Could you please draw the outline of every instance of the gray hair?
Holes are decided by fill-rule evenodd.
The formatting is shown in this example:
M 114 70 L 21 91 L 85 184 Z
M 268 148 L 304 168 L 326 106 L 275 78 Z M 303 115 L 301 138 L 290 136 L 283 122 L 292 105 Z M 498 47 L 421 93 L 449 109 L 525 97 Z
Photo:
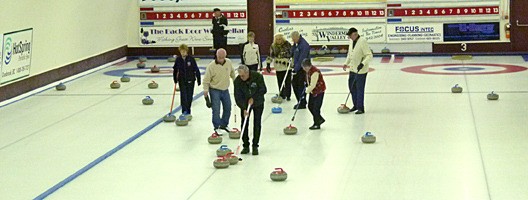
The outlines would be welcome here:
M 297 31 L 293 31 L 291 34 L 292 37 L 299 37 L 300 35 L 301 34 Z
M 236 69 L 239 71 L 249 72 L 249 68 L 245 65 L 241 65 Z

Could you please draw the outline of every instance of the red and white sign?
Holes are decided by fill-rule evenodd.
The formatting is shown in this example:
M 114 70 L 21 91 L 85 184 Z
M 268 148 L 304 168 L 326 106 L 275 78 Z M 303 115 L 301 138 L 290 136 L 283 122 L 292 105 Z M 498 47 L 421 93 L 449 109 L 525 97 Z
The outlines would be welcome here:
M 205 20 L 205 19 L 209 20 L 213 17 L 213 13 L 211 12 L 142 12 L 141 15 L 141 20 L 201 20 L 199 19 Z M 232 12 L 223 12 L 223 15 L 227 17 L 225 18 L 232 19 L 245 19 L 247 18 L 246 11 L 234 11 Z
M 499 15 L 499 6 L 487 6 L 485 7 L 466 7 L 432 8 L 410 8 L 392 9 L 388 9 L 389 17 L 399 17 L 430 16 L 453 16 L 476 15 Z
M 385 17 L 385 9 L 357 9 L 353 10 L 293 10 L 283 11 L 282 15 L 277 15 L 278 18 L 326 18 L 361 17 Z

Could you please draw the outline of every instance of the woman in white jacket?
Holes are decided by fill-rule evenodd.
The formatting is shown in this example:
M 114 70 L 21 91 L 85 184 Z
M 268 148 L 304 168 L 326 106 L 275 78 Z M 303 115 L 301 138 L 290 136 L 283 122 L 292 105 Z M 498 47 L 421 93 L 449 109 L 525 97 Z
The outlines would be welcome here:
M 348 53 L 346 61 L 343 67 L 343 70 L 349 69 L 349 75 L 348 84 L 350 93 L 351 93 L 354 106 L 350 110 L 350 112 L 358 111 L 354 114 L 362 114 L 365 112 L 364 101 L 364 94 L 367 74 L 369 70 L 369 62 L 372 60 L 373 56 L 372 52 L 366 40 L 366 39 L 360 37 L 356 28 L 350 28 L 347 34 L 351 41 L 350 41 Z
M 261 61 L 259 48 L 258 44 L 255 43 L 255 33 L 253 32 L 249 32 L 248 35 L 248 41 L 243 47 L 242 60 L 242 64 L 248 66 L 249 69 L 253 71 L 257 71 L 258 70 L 262 71 L 262 65 Z

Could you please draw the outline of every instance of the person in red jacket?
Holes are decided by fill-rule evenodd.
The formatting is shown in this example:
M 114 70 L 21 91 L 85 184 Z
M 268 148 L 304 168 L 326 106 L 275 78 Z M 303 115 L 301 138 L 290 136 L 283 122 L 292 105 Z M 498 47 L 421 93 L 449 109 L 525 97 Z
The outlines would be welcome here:
M 303 69 L 306 73 L 307 86 L 306 89 L 306 94 L 309 94 L 308 108 L 312 115 L 314 124 L 308 129 L 315 130 L 320 129 L 321 124 L 325 123 L 325 119 L 321 116 L 321 108 L 326 88 L 325 82 L 322 74 L 320 70 L 316 67 L 312 65 L 310 58 L 305 58 L 302 62 Z

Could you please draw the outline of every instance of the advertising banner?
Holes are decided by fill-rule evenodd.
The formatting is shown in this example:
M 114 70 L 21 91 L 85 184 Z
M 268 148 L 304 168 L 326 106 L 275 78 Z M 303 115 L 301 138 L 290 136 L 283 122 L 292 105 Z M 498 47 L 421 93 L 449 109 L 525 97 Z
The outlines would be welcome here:
M 387 24 L 387 43 L 412 43 L 429 42 L 427 43 L 434 42 L 443 42 L 443 24 L 439 23 L 432 23 L 428 24 Z
M 211 26 L 171 26 L 169 27 L 141 27 L 140 30 L 141 45 L 154 46 L 177 46 L 184 43 L 190 46 L 213 46 L 213 36 L 211 32 Z M 247 27 L 244 25 L 235 25 L 229 26 L 228 43 L 232 45 L 242 43 L 247 41 L 246 37 L 247 35 Z
M 314 45 L 349 45 L 349 39 L 346 34 L 351 26 L 346 26 L 337 24 L 335 25 L 316 25 L 318 26 L 301 25 L 277 24 L 275 33 L 280 33 L 284 34 L 287 39 L 291 41 L 291 34 L 293 31 L 297 31 L 306 39 L 309 44 Z M 365 38 L 371 43 L 384 43 L 386 36 L 385 24 L 360 24 L 352 26 L 359 30 L 358 31 L 361 36 Z
M 0 84 L 2 84 L 30 75 L 30 68 L 31 64 L 33 29 L 26 29 L 23 30 L 7 33 L 3 35 L 3 46 L 2 61 Z
M 500 40 L 500 30 L 499 26 L 500 26 L 499 22 L 492 22 L 488 23 L 462 23 L 448 24 L 444 24 L 444 42 L 455 41 L 469 41 Z

